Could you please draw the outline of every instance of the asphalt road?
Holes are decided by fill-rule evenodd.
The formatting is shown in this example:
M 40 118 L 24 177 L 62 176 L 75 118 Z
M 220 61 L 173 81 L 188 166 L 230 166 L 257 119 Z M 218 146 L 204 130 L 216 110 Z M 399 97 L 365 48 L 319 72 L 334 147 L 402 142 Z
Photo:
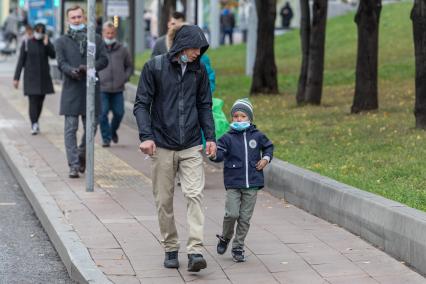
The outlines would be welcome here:
M 31 206 L 1 155 L 0 156 L 0 284 L 12 284 L 17 283 L 21 284 L 52 283 L 58 284 L 63 283 L 76 283 L 69 278 L 65 268 L 51 242 L 42 227 Z

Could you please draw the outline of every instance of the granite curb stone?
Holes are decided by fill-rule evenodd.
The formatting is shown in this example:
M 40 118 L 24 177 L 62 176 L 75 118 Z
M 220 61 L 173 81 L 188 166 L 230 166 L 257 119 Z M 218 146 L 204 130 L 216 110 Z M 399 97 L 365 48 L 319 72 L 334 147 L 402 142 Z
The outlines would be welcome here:
M 36 176 L 31 169 L 26 166 L 24 161 L 17 149 L 13 146 L 13 142 L 0 132 L 0 153 L 5 159 L 26 195 L 38 217 L 65 266 L 71 278 L 79 283 L 93 283 L 106 284 L 111 283 L 96 265 L 93 261 L 88 251 L 73 228 L 65 221 L 64 216 L 55 201 L 38 178 Z

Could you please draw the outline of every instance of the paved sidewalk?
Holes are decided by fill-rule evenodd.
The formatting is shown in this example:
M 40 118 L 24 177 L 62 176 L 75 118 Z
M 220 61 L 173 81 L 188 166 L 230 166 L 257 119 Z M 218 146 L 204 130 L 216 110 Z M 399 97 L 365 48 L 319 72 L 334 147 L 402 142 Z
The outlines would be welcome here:
M 178 187 L 175 198 L 175 214 L 182 247 L 179 257 L 181 266 L 179 270 L 164 269 L 162 265 L 164 254 L 159 242 L 160 237 L 151 189 L 149 162 L 137 150 L 138 140 L 136 131 L 125 126 L 120 129 L 120 143 L 108 149 L 100 147 L 99 140 L 96 146 L 96 187 L 94 193 L 86 193 L 84 178 L 74 180 L 67 177 L 68 169 L 64 153 L 63 132 L 63 118 L 57 115 L 57 110 L 59 95 L 48 97 L 41 121 L 41 135 L 31 137 L 27 111 L 27 101 L 21 94 L 21 90 L 15 91 L 10 86 L 11 79 L 3 77 L 0 81 L 0 130 L 9 138 L 25 160 L 56 201 L 66 219 L 76 231 L 98 267 L 115 283 L 306 283 L 426 283 L 424 278 L 396 260 L 343 229 L 326 222 L 264 192 L 260 192 L 247 242 L 248 262 L 236 264 L 232 261 L 229 252 L 222 256 L 217 255 L 215 234 L 220 232 L 224 209 L 224 191 L 221 172 L 210 165 L 206 165 L 207 181 L 205 192 L 205 254 L 208 264 L 207 269 L 195 274 L 186 272 L 187 260 L 185 249 L 187 224 L 185 219 L 186 202 Z

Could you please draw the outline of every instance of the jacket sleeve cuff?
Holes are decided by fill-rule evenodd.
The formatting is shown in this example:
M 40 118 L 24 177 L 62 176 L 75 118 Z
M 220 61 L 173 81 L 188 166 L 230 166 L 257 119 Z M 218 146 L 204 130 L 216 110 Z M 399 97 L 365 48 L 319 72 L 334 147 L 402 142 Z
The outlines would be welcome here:
M 271 160 L 270 156 L 266 155 L 261 158 L 268 161 L 269 164 Z

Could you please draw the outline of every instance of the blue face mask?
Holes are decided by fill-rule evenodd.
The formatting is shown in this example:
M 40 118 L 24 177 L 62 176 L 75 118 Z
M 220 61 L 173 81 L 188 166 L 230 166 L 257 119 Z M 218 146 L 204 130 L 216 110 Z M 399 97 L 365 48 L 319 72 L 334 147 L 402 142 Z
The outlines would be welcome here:
M 84 29 L 85 28 L 85 24 L 75 25 L 70 24 L 70 29 L 71 29 L 75 31 L 80 31 Z
M 182 54 L 180 57 L 180 60 L 181 62 L 186 64 L 187 62 L 188 64 L 188 56 L 186 54 Z
M 243 131 L 247 129 L 249 126 L 250 128 L 251 123 L 248 121 L 244 121 L 242 122 L 232 122 L 230 125 L 231 128 L 237 131 Z

